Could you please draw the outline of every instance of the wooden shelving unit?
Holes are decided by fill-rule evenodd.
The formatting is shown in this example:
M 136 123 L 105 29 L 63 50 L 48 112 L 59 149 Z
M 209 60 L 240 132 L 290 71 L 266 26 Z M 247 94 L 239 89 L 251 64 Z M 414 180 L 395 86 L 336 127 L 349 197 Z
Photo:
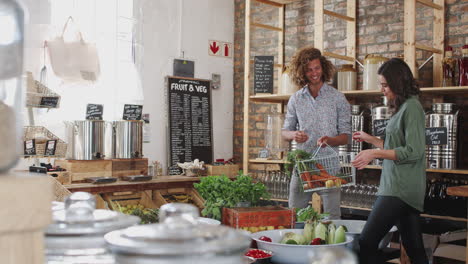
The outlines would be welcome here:
M 426 169 L 426 172 L 437 173 L 455 174 L 459 174 L 468 175 L 468 170 L 458 169 Z M 375 169 L 379 170 L 383 167 L 376 165 L 369 165 L 364 168 L 369 169 Z
M 271 160 L 255 159 L 250 159 L 249 162 L 250 163 L 268 164 L 284 164 L 288 163 L 287 161 L 283 160 Z

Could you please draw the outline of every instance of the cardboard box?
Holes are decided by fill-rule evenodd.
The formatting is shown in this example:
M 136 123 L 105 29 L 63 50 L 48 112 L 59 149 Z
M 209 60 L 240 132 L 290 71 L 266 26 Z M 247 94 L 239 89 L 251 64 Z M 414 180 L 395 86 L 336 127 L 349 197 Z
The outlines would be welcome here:
M 210 165 L 206 165 L 207 169 L 207 175 L 216 175 L 218 176 L 225 175 L 229 177 L 233 177 L 237 175 L 239 171 L 239 165 L 235 164 L 229 164 L 225 165 L 216 165 L 218 166 Z

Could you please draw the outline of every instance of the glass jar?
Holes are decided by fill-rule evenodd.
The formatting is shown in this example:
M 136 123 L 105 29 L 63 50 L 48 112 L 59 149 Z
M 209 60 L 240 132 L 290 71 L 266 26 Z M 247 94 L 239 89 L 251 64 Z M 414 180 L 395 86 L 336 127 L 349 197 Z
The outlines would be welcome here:
M 464 45 L 462 49 L 462 58 L 459 59 L 459 86 L 468 86 L 468 45 Z
M 243 231 L 236 230 L 227 226 L 198 224 L 197 219 L 199 212 L 195 206 L 189 204 L 171 203 L 162 206 L 159 213 L 160 224 L 141 225 L 111 232 L 105 235 L 105 239 L 115 256 L 117 264 L 204 264 L 208 263 L 225 264 L 238 264 L 243 262 L 243 256 L 251 241 L 250 237 Z
M 20 113 L 23 105 L 23 90 L 22 85 L 23 63 L 24 37 L 24 12 L 21 6 L 14 0 L 0 0 L 0 64 L 1 62 L 0 72 L 0 145 L 2 149 L 0 152 L 0 173 L 5 172 L 16 164 L 21 150 L 22 122 Z
M 138 224 L 140 221 L 140 217 L 128 215 L 109 210 L 95 209 L 96 203 L 94 196 L 85 192 L 75 192 L 66 199 L 62 209 L 58 208 L 53 210 L 53 223 L 46 228 L 45 233 L 45 239 L 47 263 L 54 264 L 84 263 L 93 264 L 115 264 L 114 258 L 106 246 L 104 238 L 104 233 Z
M 379 88 L 378 83 L 379 85 L 378 79 L 378 75 L 377 73 L 379 68 L 382 64 L 388 60 L 389 59 L 378 55 L 371 54 L 367 54 L 364 60 L 363 86 L 363 90 L 378 90 Z
M 343 91 L 357 90 L 356 89 L 356 69 L 353 68 L 353 65 L 349 64 L 343 64 L 338 71 L 337 75 L 338 83 L 338 90 Z
M 445 56 L 442 62 L 443 72 L 443 74 L 442 87 L 446 87 L 455 86 L 455 77 L 456 61 L 453 57 L 453 50 L 451 46 L 447 46 L 445 50 Z

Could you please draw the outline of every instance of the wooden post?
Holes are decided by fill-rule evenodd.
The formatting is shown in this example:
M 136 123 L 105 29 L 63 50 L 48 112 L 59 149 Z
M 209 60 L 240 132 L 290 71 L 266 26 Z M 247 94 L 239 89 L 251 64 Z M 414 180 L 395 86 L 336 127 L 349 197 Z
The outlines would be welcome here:
M 444 55 L 444 31 L 445 19 L 444 15 L 445 13 L 445 9 L 444 0 L 435 0 L 434 3 L 442 6 L 442 9 L 434 9 L 433 35 L 433 47 L 442 51 L 442 53 L 434 53 L 433 64 L 433 87 L 439 87 L 442 85 L 443 71 L 442 66 L 442 62 Z
M 249 107 L 250 85 L 250 34 L 251 12 L 251 0 L 246 0 L 245 5 L 245 35 L 244 42 L 245 40 L 244 51 L 244 95 L 243 132 L 243 171 L 246 175 L 248 173 L 249 147 Z
M 415 40 L 416 6 L 416 1 L 404 1 L 404 59 L 412 71 L 413 75 L 415 75 L 417 70 L 416 65 L 416 55 Z
M 314 47 L 318 49 L 323 53 L 324 52 L 323 35 L 324 11 L 323 13 L 323 0 L 315 0 L 314 3 L 315 3 L 314 10 L 315 10 L 314 15 L 314 20 L 315 24 L 314 29 Z
M 349 57 L 353 57 L 355 60 L 356 58 L 356 16 L 357 18 L 356 11 L 356 0 L 348 0 L 347 3 L 347 16 L 355 18 L 354 21 L 346 21 L 347 25 L 347 32 L 346 30 L 347 38 L 347 42 L 346 55 Z M 355 64 L 355 61 L 351 63 L 354 68 Z

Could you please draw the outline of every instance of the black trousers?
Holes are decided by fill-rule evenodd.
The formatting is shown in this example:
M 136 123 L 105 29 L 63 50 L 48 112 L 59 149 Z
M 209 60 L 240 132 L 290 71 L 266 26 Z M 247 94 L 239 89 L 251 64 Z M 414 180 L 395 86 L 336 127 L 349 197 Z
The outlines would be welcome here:
M 378 245 L 381 240 L 395 224 L 398 228 L 402 243 L 410 259 L 412 264 L 427 264 L 428 262 L 422 239 L 422 234 L 419 219 L 419 211 L 410 206 L 397 197 L 383 196 L 379 196 L 376 201 L 365 226 L 361 233 L 359 241 L 360 249 L 359 258 L 361 264 L 375 264 L 384 263 L 381 255 L 378 249 Z

